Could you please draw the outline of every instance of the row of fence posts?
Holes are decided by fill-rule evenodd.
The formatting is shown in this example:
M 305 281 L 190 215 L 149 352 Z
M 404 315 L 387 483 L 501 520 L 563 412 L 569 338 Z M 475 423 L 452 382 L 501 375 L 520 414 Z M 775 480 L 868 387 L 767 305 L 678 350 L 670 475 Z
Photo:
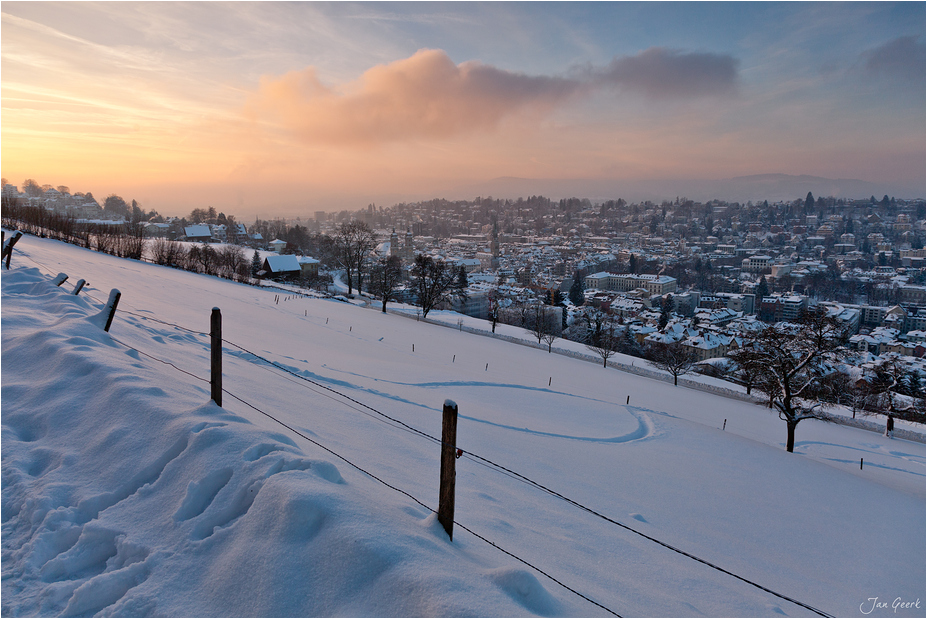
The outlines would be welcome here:
M 103 310 L 97 315 L 97 319 L 103 327 L 104 331 L 108 332 L 111 326 L 119 302 L 121 298 L 121 292 L 117 289 L 112 289 Z M 68 275 L 62 272 L 55 276 L 51 281 L 55 286 L 60 287 L 69 279 Z M 77 281 L 74 289 L 71 294 L 77 296 L 86 284 L 86 280 L 82 279 Z M 8 258 L 10 254 L 6 254 Z
M 463 453 L 456 446 L 458 407 L 456 403 L 450 400 L 445 400 L 443 407 L 439 493 L 438 520 L 452 541 L 454 519 L 456 472 L 456 460 Z M 210 325 L 211 353 L 211 373 L 210 378 L 211 398 L 218 406 L 222 407 L 222 322 L 220 308 L 214 307 L 211 312 Z

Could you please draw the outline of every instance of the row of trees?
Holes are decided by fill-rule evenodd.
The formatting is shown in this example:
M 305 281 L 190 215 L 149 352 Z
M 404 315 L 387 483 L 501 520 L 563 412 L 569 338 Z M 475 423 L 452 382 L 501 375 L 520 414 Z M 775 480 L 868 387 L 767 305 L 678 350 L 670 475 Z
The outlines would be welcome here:
M 244 282 L 251 282 L 251 264 L 241 247 L 230 245 L 215 247 L 206 244 L 187 246 L 181 243 L 164 239 L 149 240 L 145 238 L 145 229 L 143 223 L 103 224 L 79 224 L 71 217 L 39 207 L 26 206 L 14 201 L 4 202 L 1 213 L 4 225 L 19 229 L 26 233 L 55 239 L 119 257 L 140 260 L 148 258 L 157 264 L 213 275 Z
M 234 245 L 224 245 L 217 247 L 205 244 L 187 246 L 181 243 L 164 239 L 156 239 L 150 242 L 149 251 L 153 262 L 157 264 L 220 277 L 250 284 L 253 276 L 252 262 L 241 247 Z
M 4 202 L 0 211 L 5 225 L 17 228 L 28 234 L 56 239 L 90 249 L 126 258 L 141 259 L 144 251 L 144 224 L 131 222 L 115 224 L 101 223 L 78 223 L 73 217 L 39 207 L 23 205 L 14 200 Z

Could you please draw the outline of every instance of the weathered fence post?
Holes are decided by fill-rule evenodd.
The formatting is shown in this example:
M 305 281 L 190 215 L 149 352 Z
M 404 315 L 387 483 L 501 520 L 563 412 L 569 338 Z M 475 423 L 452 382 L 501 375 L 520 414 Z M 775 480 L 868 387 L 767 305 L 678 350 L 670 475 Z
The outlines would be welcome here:
M 72 294 L 76 296 L 77 295 L 78 295 L 82 288 L 85 284 L 86 283 L 84 279 L 81 279 L 76 283 L 75 288 Z
M 105 315 L 105 320 L 104 331 L 108 332 L 110 328 L 113 318 L 121 296 L 121 292 L 117 289 L 112 289 L 106 305 L 101 315 Z
M 68 275 L 64 273 L 59 273 L 52 281 L 56 286 L 60 287 L 68 279 Z
M 214 307 L 211 314 L 211 326 L 210 330 L 211 342 L 211 398 L 218 406 L 222 407 L 222 361 L 221 350 L 222 344 L 221 321 L 220 308 Z
M 444 402 L 443 411 L 442 444 L 441 455 L 439 504 L 438 511 L 438 520 L 442 525 L 452 541 L 453 531 L 455 500 L 456 463 L 456 435 L 458 411 L 458 405 L 449 399 Z
M 2 253 L 0 253 L 0 260 L 2 260 L 2 256 L 5 255 L 6 261 L 6 269 L 10 270 L 10 263 L 13 247 L 22 236 L 22 232 L 17 230 L 14 233 L 9 240 L 4 242 L 3 245 Z

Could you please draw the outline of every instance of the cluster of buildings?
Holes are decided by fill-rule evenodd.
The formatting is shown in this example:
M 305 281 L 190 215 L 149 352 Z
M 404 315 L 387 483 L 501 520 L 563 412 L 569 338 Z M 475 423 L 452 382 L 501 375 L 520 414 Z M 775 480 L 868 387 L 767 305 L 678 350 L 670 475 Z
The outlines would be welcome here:
M 73 193 L 49 187 L 32 195 L 23 192 L 15 185 L 7 183 L 0 188 L 0 196 L 5 200 L 17 200 L 22 204 L 39 207 L 78 219 L 97 220 L 104 218 L 104 212 L 102 206 L 93 198 L 92 194 Z
M 550 299 L 553 290 L 566 297 L 578 280 L 586 303 L 580 306 L 567 302 L 567 326 L 589 321 L 588 312 L 599 312 L 618 320 L 639 344 L 670 340 L 686 342 L 703 359 L 722 355 L 748 332 L 768 323 L 796 320 L 812 305 L 825 305 L 853 333 L 853 345 L 872 356 L 893 352 L 923 359 L 925 320 L 925 200 L 814 198 L 810 195 L 790 202 L 732 203 L 714 200 L 703 203 L 681 198 L 672 201 L 629 204 L 622 200 L 599 202 L 574 198 L 555 201 L 537 195 L 513 201 L 487 198 L 459 201 L 436 200 L 338 213 L 315 212 L 314 218 L 297 222 L 313 233 L 330 234 L 343 221 L 362 220 L 375 230 L 380 240 L 369 260 L 397 256 L 407 269 L 420 252 L 465 269 L 470 280 L 469 298 L 455 309 L 485 319 L 492 305 L 515 307 Z M 287 243 L 277 238 L 267 242 L 256 228 L 237 223 L 184 225 L 180 219 L 149 224 L 149 235 L 199 242 L 237 243 L 282 254 Z M 41 198 L 28 198 L 30 202 L 76 214 L 100 216 L 102 209 L 91 199 L 47 190 Z M 281 255 L 264 261 L 262 270 L 271 277 L 319 269 L 317 258 Z M 670 321 L 660 315 L 669 301 L 672 309 Z M 7 184 L 3 195 L 23 195 Z M 277 220 L 278 231 L 294 223 Z M 312 248 L 297 248 L 295 253 L 312 253 Z

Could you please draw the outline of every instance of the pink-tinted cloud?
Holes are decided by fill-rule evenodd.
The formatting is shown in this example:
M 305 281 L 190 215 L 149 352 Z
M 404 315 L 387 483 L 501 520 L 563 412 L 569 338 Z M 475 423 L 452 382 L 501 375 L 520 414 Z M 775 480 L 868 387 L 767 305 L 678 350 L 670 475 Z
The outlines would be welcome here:
M 616 58 L 598 75 L 601 81 L 624 89 L 640 92 L 654 99 L 676 99 L 692 97 L 727 95 L 736 89 L 738 60 L 728 55 L 708 53 L 690 53 L 654 46 L 635 55 Z
M 330 88 L 320 82 L 313 67 L 291 72 L 279 78 L 262 78 L 259 89 L 249 103 L 249 110 L 255 117 L 274 121 L 312 143 L 377 143 L 423 138 L 446 138 L 474 131 L 486 131 L 494 128 L 507 116 L 523 112 L 545 113 L 584 88 L 579 81 L 559 77 L 533 76 L 510 72 L 477 62 L 467 62 L 457 65 L 441 50 L 421 50 L 412 57 L 369 69 L 356 82 Z

